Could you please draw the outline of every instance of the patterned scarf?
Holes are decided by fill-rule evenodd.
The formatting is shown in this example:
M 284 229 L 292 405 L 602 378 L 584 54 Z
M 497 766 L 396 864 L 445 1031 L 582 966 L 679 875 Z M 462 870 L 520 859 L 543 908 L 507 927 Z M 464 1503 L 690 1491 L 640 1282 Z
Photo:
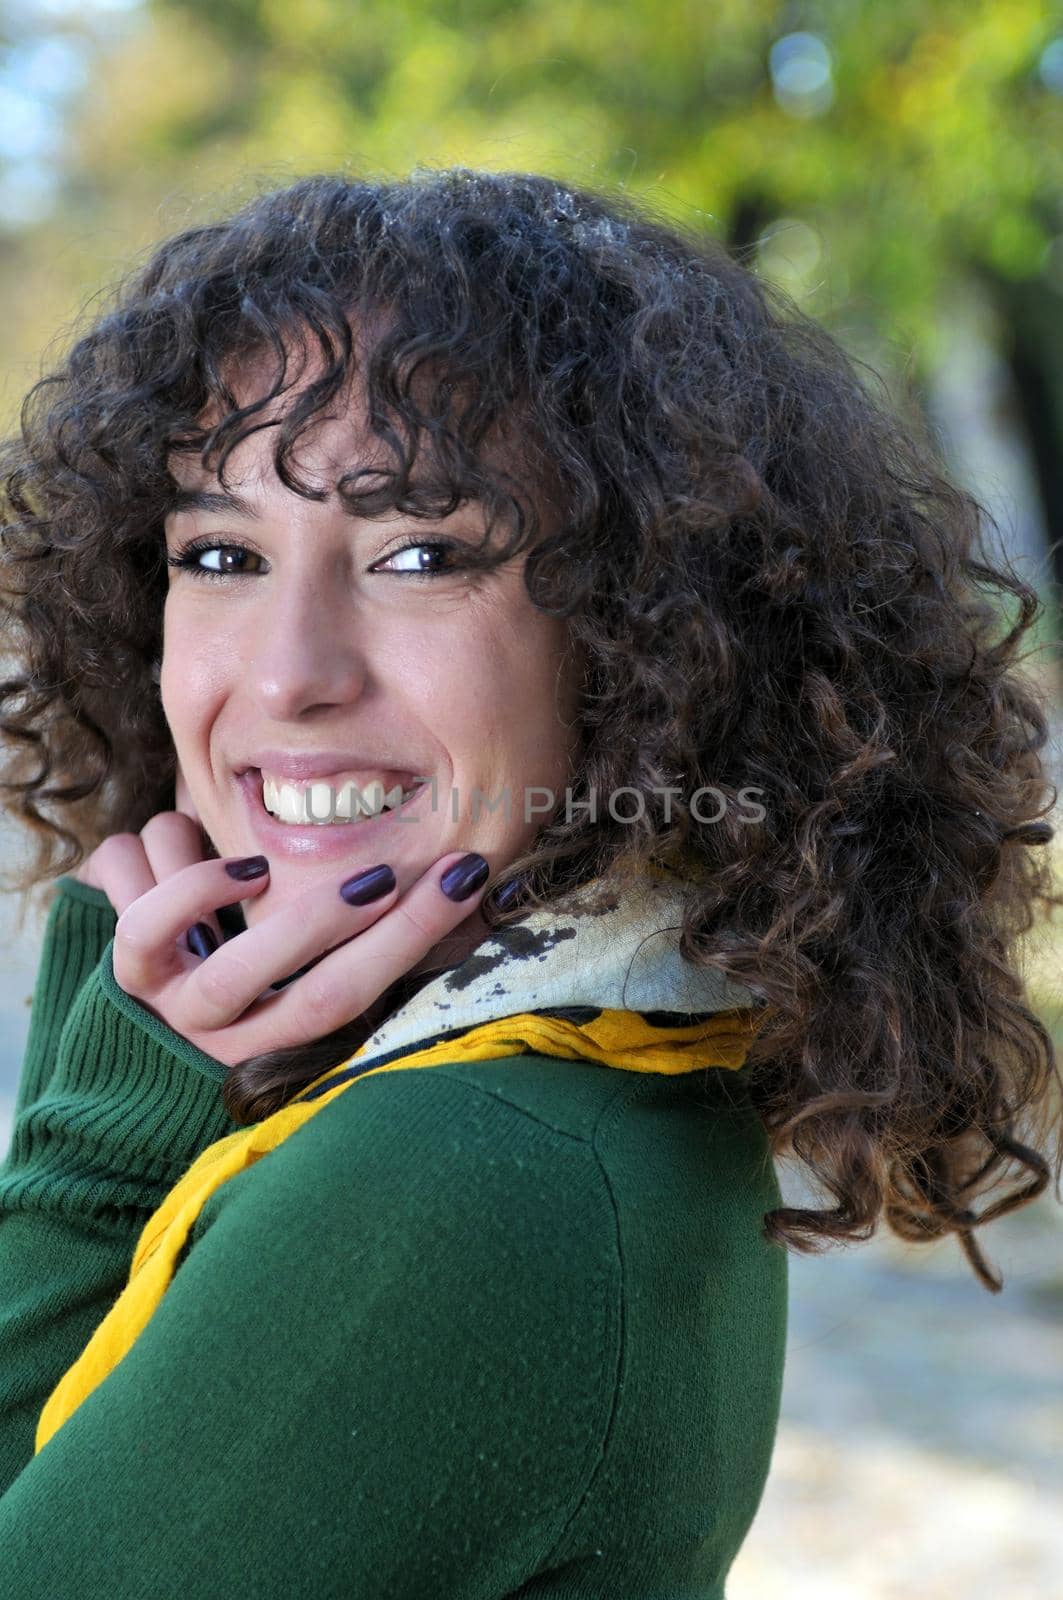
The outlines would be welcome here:
M 194 1223 L 209 1196 L 229 1178 L 261 1159 L 352 1085 L 375 1073 L 538 1054 L 563 1060 L 582 1060 L 625 1071 L 683 1074 L 710 1066 L 738 1070 L 765 1017 L 751 991 L 683 960 L 677 951 L 682 890 L 663 872 L 613 892 L 598 881 L 585 886 L 571 914 L 539 909 L 485 938 L 463 961 L 434 978 L 395 1011 L 347 1062 L 331 1067 L 282 1109 L 211 1144 L 200 1153 L 145 1224 L 134 1252 L 127 1285 L 43 1406 L 34 1449 L 38 1451 L 131 1348 L 166 1291 Z

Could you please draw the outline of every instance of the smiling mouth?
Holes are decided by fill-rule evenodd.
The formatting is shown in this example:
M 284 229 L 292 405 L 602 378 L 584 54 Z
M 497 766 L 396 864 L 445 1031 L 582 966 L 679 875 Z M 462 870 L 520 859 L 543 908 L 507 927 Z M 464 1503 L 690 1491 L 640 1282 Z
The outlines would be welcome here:
M 350 785 L 341 785 L 338 791 L 331 785 L 317 784 L 329 790 L 329 815 L 315 816 L 312 801 L 313 784 L 305 785 L 301 791 L 297 815 L 290 799 L 285 802 L 287 809 L 280 814 L 265 803 L 263 776 L 258 768 L 250 768 L 237 775 L 240 785 L 247 788 L 254 803 L 272 823 L 300 832 L 323 828 L 356 828 L 377 822 L 406 809 L 428 785 L 428 780 L 411 783 L 409 788 L 401 787 L 401 800 L 399 804 L 384 804 L 376 811 L 367 811 L 351 816 L 335 815 L 337 793 L 343 795 Z M 277 790 L 270 798 L 275 801 L 279 794 Z

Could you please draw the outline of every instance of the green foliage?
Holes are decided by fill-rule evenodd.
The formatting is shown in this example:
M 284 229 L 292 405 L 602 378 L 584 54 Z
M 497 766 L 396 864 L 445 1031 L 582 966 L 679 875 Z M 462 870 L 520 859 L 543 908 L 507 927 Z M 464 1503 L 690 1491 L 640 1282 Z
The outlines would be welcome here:
M 82 295 L 169 228 L 224 208 L 250 190 L 321 168 L 382 175 L 447 164 L 544 170 L 571 181 L 624 186 L 660 212 L 733 236 L 742 218 L 755 222 L 750 248 L 765 234 L 759 263 L 815 315 L 840 329 L 864 356 L 903 369 L 914 350 L 922 366 L 933 362 L 951 282 L 974 264 L 1021 282 L 1057 259 L 1063 172 L 1063 99 L 1038 76 L 1038 57 L 1053 33 L 1041 0 L 893 0 L 819 0 L 786 25 L 776 1 L 625 0 L 376 0 L 157 0 L 144 6 L 143 25 L 98 64 L 78 118 L 67 201 L 59 217 L 10 242 L 0 275 L 26 314 L 7 334 L 8 407 L 21 383 L 18 361 L 32 358 Z M 788 26 L 808 29 L 830 52 L 826 101 L 779 102 L 771 51 Z

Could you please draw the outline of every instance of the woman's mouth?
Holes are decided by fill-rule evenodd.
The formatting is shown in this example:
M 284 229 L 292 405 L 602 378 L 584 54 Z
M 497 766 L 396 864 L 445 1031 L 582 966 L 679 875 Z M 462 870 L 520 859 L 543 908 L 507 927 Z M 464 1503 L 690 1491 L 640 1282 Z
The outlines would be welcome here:
M 295 859 L 329 859 L 347 857 L 364 845 L 375 850 L 385 844 L 394 846 L 402 836 L 402 828 L 420 820 L 426 807 L 425 792 L 431 790 L 430 782 L 417 783 L 399 806 L 386 806 L 374 815 L 366 815 L 350 820 L 331 819 L 337 812 L 335 795 L 327 805 L 310 794 L 302 794 L 300 809 L 308 817 L 321 816 L 321 821 L 289 822 L 272 815 L 264 803 L 262 774 L 253 767 L 240 775 L 237 781 L 244 796 L 252 826 L 267 854 Z

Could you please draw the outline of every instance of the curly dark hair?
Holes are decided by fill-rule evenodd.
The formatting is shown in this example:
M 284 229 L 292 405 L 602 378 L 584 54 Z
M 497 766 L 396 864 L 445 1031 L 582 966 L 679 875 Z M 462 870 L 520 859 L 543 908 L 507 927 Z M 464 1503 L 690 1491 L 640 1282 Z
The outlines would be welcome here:
M 875 1232 L 880 1214 L 899 1237 L 922 1242 L 955 1231 L 981 1283 L 1001 1289 L 972 1238 L 973 1228 L 1031 1201 L 1062 1168 L 1060 1081 L 1051 1037 L 1028 1003 L 1016 958 L 1019 938 L 1055 904 L 1044 817 L 1056 800 L 1041 758 L 1048 715 L 1016 652 L 1042 606 L 1037 593 L 985 545 L 990 512 L 948 478 L 937 442 L 915 412 L 901 417 L 827 331 L 710 237 L 628 200 L 525 174 L 419 170 L 398 182 L 318 175 L 255 197 L 233 215 L 171 236 L 128 274 L 59 366 L 32 387 L 0 461 L 4 630 L 22 674 L 0 684 L 0 729 L 9 746 L 5 788 L 38 846 L 37 860 L 10 887 L 24 893 L 74 867 L 109 833 L 135 830 L 172 803 L 176 756 L 152 677 L 167 586 L 163 522 L 177 489 L 166 462 L 183 450 L 218 470 L 282 389 L 290 341 L 317 342 L 324 368 L 284 414 L 272 459 L 292 492 L 321 497 L 290 471 L 290 447 L 355 370 L 352 320 L 378 328 L 365 374 L 370 425 L 396 458 L 382 488 L 349 473 L 339 489 L 362 514 L 436 515 L 474 494 L 501 508 L 512 538 L 482 556 L 489 566 L 527 548 L 526 589 L 536 607 L 566 619 L 586 653 L 577 798 L 634 790 L 637 815 L 550 817 L 527 852 L 491 879 L 482 914 L 495 928 L 597 876 L 661 866 L 683 874 L 683 957 L 748 987 L 766 1006 L 748 1058 L 750 1092 L 775 1154 L 799 1156 L 837 1203 L 829 1210 L 782 1207 L 765 1215 L 764 1238 L 805 1251 Z M 267 1053 L 232 1068 L 221 1093 L 236 1122 L 266 1115 L 362 1042 L 357 1022 L 307 1046 Z M 489 428 L 517 419 L 528 483 L 557 482 L 565 513 L 547 539 L 480 451 Z M 280 373 L 270 393 L 240 409 L 223 375 L 229 362 L 274 352 Z M 408 480 L 419 442 L 427 439 L 454 499 L 443 508 Z M 970 1207 L 1012 1161 L 1033 1176 L 977 1214 Z M 705 786 L 725 797 L 721 819 L 703 823 L 686 799 Z M 744 789 L 768 796 L 759 821 L 734 808 Z

